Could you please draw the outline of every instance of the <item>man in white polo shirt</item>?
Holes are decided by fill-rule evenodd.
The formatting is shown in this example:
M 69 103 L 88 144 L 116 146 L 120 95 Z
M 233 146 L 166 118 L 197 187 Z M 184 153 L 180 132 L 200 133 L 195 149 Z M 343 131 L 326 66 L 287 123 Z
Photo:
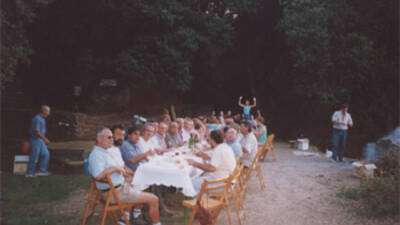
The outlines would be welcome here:
M 123 202 L 146 204 L 149 208 L 149 216 L 153 225 L 161 225 L 159 213 L 159 199 L 154 194 L 143 192 L 137 192 L 132 189 L 129 191 L 125 191 L 122 187 L 125 183 L 126 179 L 130 180 L 129 176 L 132 176 L 132 172 L 124 166 L 121 155 L 116 151 L 109 155 L 109 151 L 115 149 L 112 145 L 113 141 L 113 136 L 111 130 L 107 128 L 103 128 L 97 132 L 96 144 L 93 149 L 89 157 L 89 171 L 92 177 L 96 179 L 96 186 L 103 194 L 111 189 L 108 183 L 100 182 L 108 176 L 110 176 L 112 184 L 116 189 L 119 199 Z M 122 220 L 119 224 L 124 224 Z
M 155 148 L 151 139 L 153 136 L 155 132 L 155 128 L 152 124 L 148 123 L 146 124 L 145 124 L 142 131 L 142 135 L 139 140 L 138 145 L 144 154 L 145 153 L 149 151 L 153 151 Z
M 331 120 L 333 124 L 332 141 L 333 148 L 332 151 L 332 156 L 333 160 L 342 162 L 344 153 L 347 136 L 347 132 L 349 128 L 353 126 L 353 121 L 351 116 L 348 112 L 348 106 L 347 104 L 343 104 L 340 110 L 334 112 L 334 113 Z
M 232 150 L 230 148 L 224 141 L 223 137 L 220 131 L 216 130 L 210 133 L 209 143 L 213 148 L 211 151 L 210 156 L 205 153 L 197 155 L 201 157 L 207 162 L 202 163 L 189 159 L 187 160 L 190 165 L 202 169 L 205 173 L 205 174 L 193 180 L 193 185 L 196 191 L 199 192 L 201 187 L 202 182 L 206 179 L 210 180 L 228 177 L 234 170 L 236 166 L 236 160 Z
M 256 155 L 258 148 L 258 144 L 257 139 L 253 133 L 252 130 L 252 124 L 248 121 L 243 121 L 240 126 L 241 137 L 240 141 L 239 141 L 242 147 L 243 154 L 242 157 L 242 162 L 244 166 L 249 167 L 251 164 L 253 160 Z

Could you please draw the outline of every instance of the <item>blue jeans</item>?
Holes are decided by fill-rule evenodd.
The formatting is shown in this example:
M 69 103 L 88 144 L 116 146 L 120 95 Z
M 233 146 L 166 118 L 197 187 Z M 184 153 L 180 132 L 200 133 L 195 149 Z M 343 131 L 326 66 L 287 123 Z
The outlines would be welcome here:
M 332 137 L 332 145 L 333 149 L 332 150 L 332 158 L 335 160 L 339 159 L 339 161 L 342 161 L 343 159 L 344 152 L 346 143 L 347 135 L 347 130 L 342 130 L 333 128 Z
M 40 156 L 40 166 L 39 168 L 40 172 L 47 172 L 48 168 L 50 155 L 47 146 L 43 140 L 41 139 L 31 139 L 31 152 L 28 164 L 28 169 L 27 174 L 32 175 L 34 175 L 36 171 L 36 161 Z
M 244 120 L 248 121 L 251 120 L 251 114 L 243 114 L 243 116 Z

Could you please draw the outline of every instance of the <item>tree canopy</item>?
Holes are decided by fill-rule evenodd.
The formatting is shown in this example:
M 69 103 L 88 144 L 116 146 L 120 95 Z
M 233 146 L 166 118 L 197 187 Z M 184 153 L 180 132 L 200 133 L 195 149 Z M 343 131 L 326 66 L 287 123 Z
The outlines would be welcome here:
M 3 0 L 1 10 L 2 35 L 1 48 L 1 81 L 12 80 L 17 74 L 24 78 L 28 87 L 40 88 L 42 93 L 37 98 L 55 98 L 59 102 L 69 98 L 71 85 L 81 84 L 85 93 L 93 91 L 91 87 L 98 79 L 112 77 L 133 89 L 145 87 L 168 95 L 187 96 L 181 99 L 188 103 L 213 104 L 231 108 L 239 95 L 256 96 L 269 121 L 283 133 L 296 136 L 300 132 L 292 127 L 302 127 L 303 131 L 312 135 L 328 134 L 329 115 L 340 102 L 349 102 L 360 134 L 366 134 L 362 141 L 372 138 L 398 125 L 399 81 L 398 72 L 398 0 L 383 1 L 337 0 L 213 0 L 204 1 L 122 0 L 47 0 L 23 1 Z M 38 94 L 32 90 L 33 97 Z

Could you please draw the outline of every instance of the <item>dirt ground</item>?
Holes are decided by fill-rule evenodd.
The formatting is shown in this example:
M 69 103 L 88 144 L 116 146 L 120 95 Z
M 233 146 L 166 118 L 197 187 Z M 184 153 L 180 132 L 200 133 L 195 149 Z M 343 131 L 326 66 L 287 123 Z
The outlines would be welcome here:
M 322 154 L 311 156 L 296 156 L 286 143 L 277 143 L 275 147 L 277 154 L 277 161 L 268 160 L 262 163 L 264 178 L 267 186 L 265 190 L 261 191 L 258 181 L 255 177 L 251 179 L 241 215 L 242 225 L 339 225 L 391 225 L 400 224 L 400 222 L 392 219 L 368 219 L 355 212 L 353 203 L 336 196 L 341 187 L 358 184 L 360 178 L 354 177 L 351 162 L 338 163 L 329 161 Z M 57 214 L 67 216 L 73 214 L 80 216 L 83 205 L 83 198 L 86 190 L 80 189 L 61 205 L 52 208 Z M 176 203 L 175 209 L 177 213 L 174 218 L 162 216 L 163 225 L 182 224 L 182 209 L 180 203 Z M 227 224 L 225 213 L 223 211 L 218 221 L 219 225 Z M 238 224 L 236 220 L 233 212 L 233 225 Z M 98 213 L 95 217 L 99 217 Z
M 267 161 L 262 163 L 263 172 L 267 188 L 262 192 L 256 179 L 252 178 L 246 197 L 242 214 L 242 224 L 249 225 L 320 225 L 387 225 L 400 224 L 400 222 L 392 219 L 385 219 L 377 220 L 365 218 L 354 212 L 352 206 L 345 200 L 336 196 L 341 187 L 358 184 L 359 179 L 354 176 L 352 167 L 349 161 L 342 163 L 332 162 L 326 159 L 323 155 L 315 156 L 297 156 L 293 154 L 293 150 L 287 145 L 279 142 L 275 147 L 277 154 L 277 161 Z M 224 216 L 222 216 L 219 224 L 226 224 Z

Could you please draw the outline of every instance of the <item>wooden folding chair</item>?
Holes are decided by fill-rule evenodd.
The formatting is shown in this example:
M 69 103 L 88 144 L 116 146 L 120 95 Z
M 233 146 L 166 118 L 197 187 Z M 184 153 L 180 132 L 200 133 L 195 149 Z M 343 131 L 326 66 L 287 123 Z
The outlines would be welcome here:
M 242 197 L 244 189 L 243 188 L 241 178 L 241 174 L 243 171 L 244 166 L 240 164 L 238 164 L 231 176 L 231 179 L 227 179 L 232 181 L 229 185 L 228 192 L 228 199 L 233 201 L 235 204 L 235 209 L 238 222 L 239 225 L 241 225 L 240 212 L 242 208 Z M 227 210 L 230 210 L 228 206 Z
M 216 223 L 219 214 L 222 209 L 226 208 L 226 211 L 228 220 L 228 224 L 231 225 L 231 217 L 230 210 L 227 209 L 229 204 L 228 193 L 229 185 L 232 180 L 232 176 L 228 176 L 230 177 L 220 179 L 210 180 L 204 180 L 202 184 L 201 189 L 199 193 L 196 198 L 188 200 L 184 200 L 182 204 L 185 208 L 185 210 L 189 209 L 190 211 L 189 220 L 187 224 L 192 225 L 194 221 L 196 213 L 199 209 L 198 204 L 208 211 L 212 213 L 214 220 L 212 225 Z M 185 222 L 186 224 L 186 217 Z
M 261 166 L 259 162 L 261 158 L 261 154 L 263 153 L 262 149 L 258 149 L 258 150 L 249 168 L 244 169 L 242 179 L 243 177 L 243 181 L 244 189 L 248 188 L 247 187 L 247 185 L 250 179 L 252 174 L 255 172 L 257 177 L 259 181 L 261 190 L 263 190 L 265 189 L 265 185 L 264 178 L 262 173 Z
M 127 210 L 131 211 L 135 207 L 135 203 L 124 203 L 120 201 L 118 194 L 115 187 L 112 183 L 110 175 L 109 177 L 108 175 L 105 181 L 97 181 L 97 182 L 101 182 L 109 184 L 110 189 L 105 192 L 96 188 L 96 180 L 92 177 L 91 186 L 87 195 L 86 196 L 86 202 L 81 223 L 81 225 L 86 225 L 88 220 L 90 216 L 92 216 L 97 205 L 100 204 L 103 206 L 102 213 L 101 225 L 105 225 L 108 214 L 111 214 L 115 224 L 118 225 L 119 219 L 116 213 L 117 210 L 121 214 L 124 219 L 125 223 L 128 225 L 130 224 L 129 219 L 125 212 Z
M 276 153 L 274 147 L 274 140 L 275 136 L 276 135 L 272 134 L 268 136 L 267 142 L 263 145 L 262 150 L 261 161 L 264 161 L 267 156 L 268 153 L 272 154 L 272 157 L 275 162 L 276 158 Z

